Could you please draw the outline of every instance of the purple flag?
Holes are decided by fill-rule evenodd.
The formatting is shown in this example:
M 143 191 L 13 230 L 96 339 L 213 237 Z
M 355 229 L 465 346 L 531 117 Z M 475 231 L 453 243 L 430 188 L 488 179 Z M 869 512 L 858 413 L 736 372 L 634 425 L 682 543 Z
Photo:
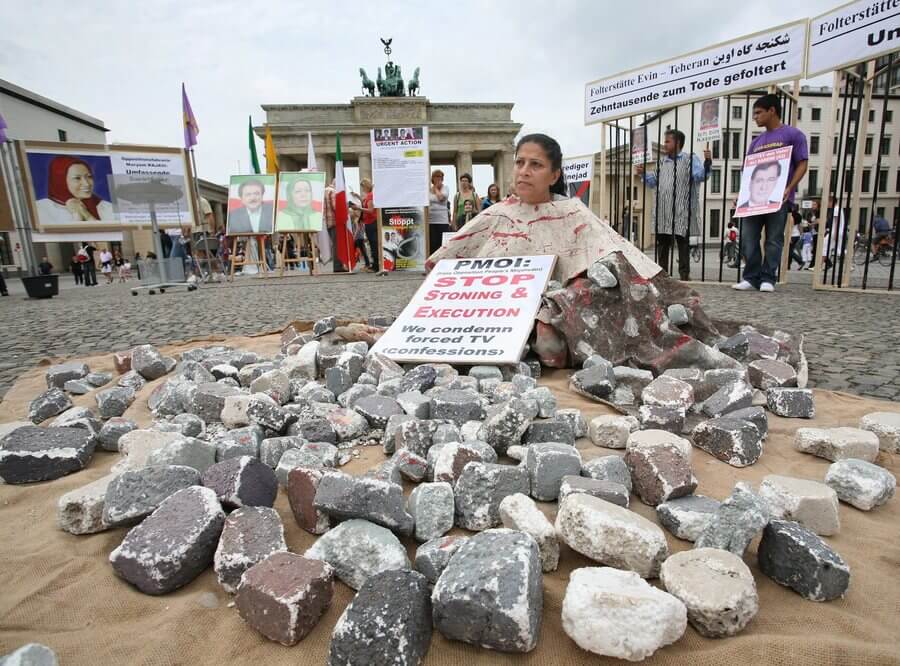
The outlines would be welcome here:
M 182 84 L 182 101 L 183 111 L 184 141 L 185 149 L 189 149 L 193 146 L 197 144 L 197 136 L 199 133 L 199 128 L 186 93 L 184 84 Z
M 7 141 L 7 136 L 4 130 L 8 127 L 2 115 L 0 115 L 0 143 Z

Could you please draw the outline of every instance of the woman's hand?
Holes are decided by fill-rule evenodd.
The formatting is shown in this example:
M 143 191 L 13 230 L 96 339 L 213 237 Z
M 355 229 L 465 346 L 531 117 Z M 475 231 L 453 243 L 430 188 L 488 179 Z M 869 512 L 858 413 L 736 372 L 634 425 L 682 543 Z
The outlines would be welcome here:
M 83 221 L 96 220 L 87 209 L 83 202 L 79 199 L 74 197 L 67 200 L 66 205 L 67 209 L 74 219 Z

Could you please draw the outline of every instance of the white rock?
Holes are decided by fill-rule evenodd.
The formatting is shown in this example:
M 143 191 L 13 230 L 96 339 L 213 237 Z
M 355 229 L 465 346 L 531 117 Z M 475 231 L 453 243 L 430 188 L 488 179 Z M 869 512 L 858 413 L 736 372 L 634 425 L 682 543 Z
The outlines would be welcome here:
M 796 431 L 794 445 L 796 450 L 834 461 L 851 458 L 861 459 L 870 462 L 875 462 L 879 452 L 879 440 L 876 434 L 867 430 L 849 427 L 838 427 L 836 428 L 800 428 Z
M 756 614 L 759 607 L 758 596 L 753 575 L 742 559 L 727 551 L 711 548 L 699 548 L 673 554 L 662 564 L 660 578 L 667 591 L 683 602 L 687 608 L 688 619 L 701 635 L 713 638 L 732 636 L 743 630 Z
M 589 424 L 589 437 L 595 446 L 616 449 L 625 449 L 630 433 L 639 429 L 640 425 L 638 419 L 633 416 L 611 415 L 603 415 L 592 418 Z
M 110 483 L 118 475 L 109 474 L 86 485 L 71 491 L 61 496 L 58 503 L 57 523 L 61 530 L 77 535 L 97 533 L 109 529 L 103 518 L 103 511 L 107 489 Z
M 138 429 L 127 433 L 120 438 L 118 443 L 119 451 L 122 455 L 122 459 L 111 468 L 111 473 L 120 474 L 129 470 L 139 469 L 146 466 L 149 456 L 155 451 L 163 448 L 169 444 L 184 439 L 180 433 Z
M 653 578 L 658 576 L 660 566 L 669 554 L 666 538 L 660 527 L 635 512 L 586 494 L 572 494 L 565 499 L 559 509 L 555 525 L 558 535 L 574 550 L 600 563 L 636 572 L 645 578 Z
M 251 401 L 251 395 L 247 394 L 239 394 L 225 397 L 221 415 L 222 423 L 229 429 L 234 429 L 249 425 L 248 408 Z
M 501 520 L 504 527 L 523 532 L 532 536 L 538 545 L 543 572 L 555 571 L 558 567 L 559 555 L 559 545 L 554 527 L 532 499 L 520 492 L 506 497 L 501 501 L 499 508 Z
M 631 433 L 628 438 L 626 445 L 626 450 L 638 447 L 642 447 L 663 446 L 673 444 L 681 450 L 684 458 L 690 461 L 692 452 L 692 445 L 690 441 L 667 431 L 654 429 L 640 430 Z
M 563 602 L 562 621 L 564 630 L 582 649 L 601 655 L 636 661 L 640 661 L 650 656 L 657 650 L 680 639 L 686 629 L 687 621 L 686 607 L 679 599 L 650 585 L 635 573 L 605 567 L 576 569 L 571 574 Z
M 315 380 L 317 375 L 317 358 L 320 345 L 319 341 L 315 340 L 306 343 L 300 349 L 296 355 L 286 357 L 283 361 L 280 369 L 287 374 L 291 380 L 305 379 L 310 380 Z
M 825 483 L 836 492 L 839 499 L 861 510 L 868 511 L 887 502 L 894 496 L 896 488 L 896 477 L 885 469 L 867 461 L 855 459 L 847 459 L 836 462 L 829 466 L 825 479 Z
M 896 454 L 900 454 L 900 413 L 896 412 L 875 412 L 863 416 L 860 420 L 860 428 L 875 433 L 878 438 L 880 449 L 887 453 Z
M 840 523 L 838 513 L 838 498 L 836 492 L 825 484 L 815 481 L 778 475 L 766 475 L 759 486 L 759 494 L 768 504 L 773 518 L 796 521 L 817 534 L 826 536 L 837 534 L 840 530 Z

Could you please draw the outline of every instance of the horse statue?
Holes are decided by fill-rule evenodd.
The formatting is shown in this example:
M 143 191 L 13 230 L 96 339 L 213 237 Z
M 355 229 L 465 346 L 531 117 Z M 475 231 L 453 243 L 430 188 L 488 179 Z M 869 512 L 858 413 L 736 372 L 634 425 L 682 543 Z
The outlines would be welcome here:
M 362 81 L 362 86 L 363 92 L 368 94 L 368 96 L 375 97 L 375 84 L 372 80 L 368 78 L 367 74 L 363 68 L 360 68 L 359 70 Z
M 407 84 L 408 92 L 410 96 L 416 96 L 418 92 L 419 88 L 419 76 L 420 68 L 416 66 L 413 77 L 409 80 Z
M 385 80 L 382 75 L 382 71 L 381 67 L 378 67 L 377 76 L 376 82 L 378 91 L 380 96 L 385 96 Z

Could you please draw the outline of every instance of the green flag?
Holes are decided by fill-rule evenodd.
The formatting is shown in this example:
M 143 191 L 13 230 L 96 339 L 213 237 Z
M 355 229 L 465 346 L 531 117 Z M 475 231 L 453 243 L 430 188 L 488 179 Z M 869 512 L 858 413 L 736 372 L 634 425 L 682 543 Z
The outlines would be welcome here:
M 256 148 L 255 139 L 252 122 L 252 118 L 248 116 L 248 140 L 249 144 L 250 160 L 253 171 L 256 174 L 260 174 L 260 168 Z

